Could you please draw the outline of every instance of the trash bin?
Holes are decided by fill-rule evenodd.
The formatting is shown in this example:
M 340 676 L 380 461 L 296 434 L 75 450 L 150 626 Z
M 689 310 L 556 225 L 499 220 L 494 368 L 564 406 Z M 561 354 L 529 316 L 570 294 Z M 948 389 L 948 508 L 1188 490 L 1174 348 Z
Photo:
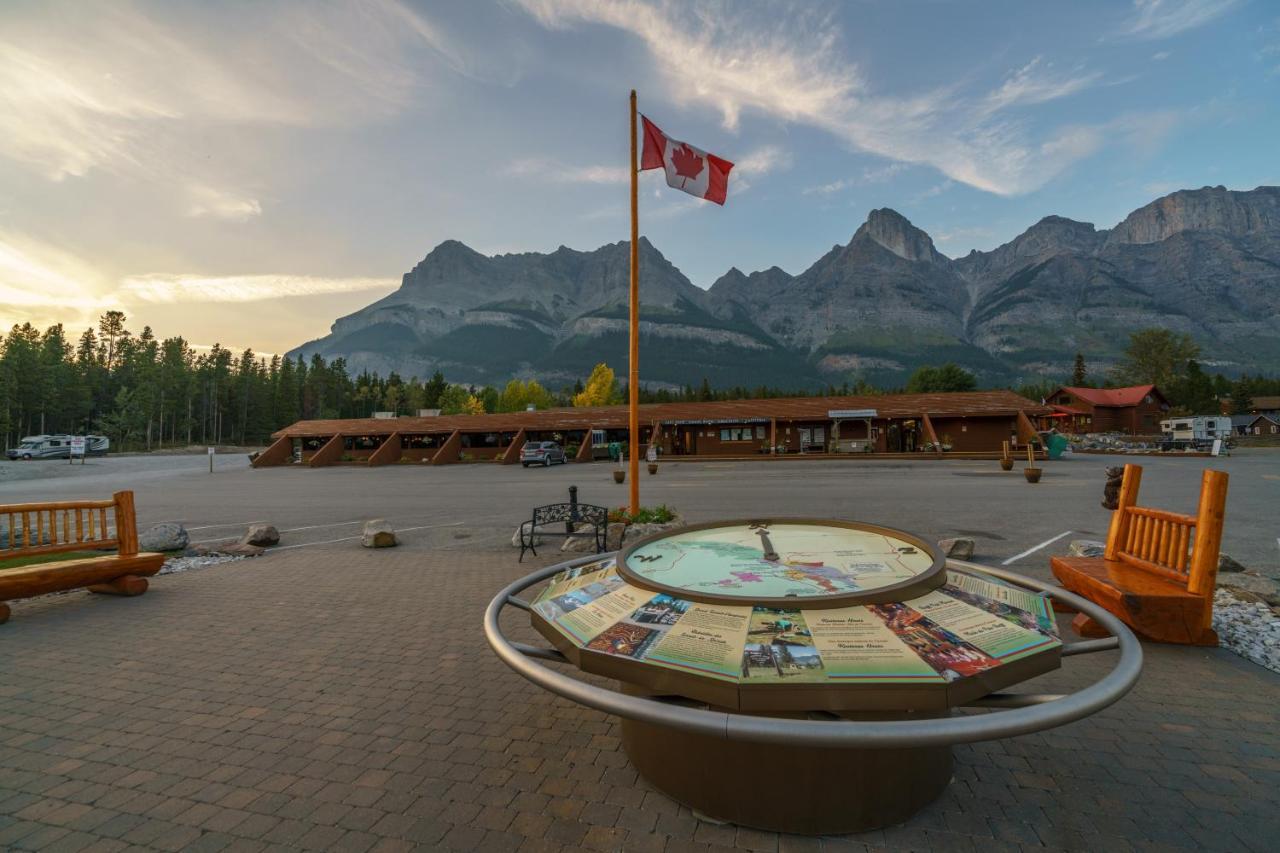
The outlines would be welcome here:
M 1058 433 L 1052 433 L 1046 437 L 1047 455 L 1050 460 L 1055 460 L 1060 459 L 1063 453 L 1069 445 L 1069 441 L 1065 435 Z
M 621 444 L 615 441 L 609 443 L 608 448 L 609 457 L 611 461 L 618 461 L 621 456 Z

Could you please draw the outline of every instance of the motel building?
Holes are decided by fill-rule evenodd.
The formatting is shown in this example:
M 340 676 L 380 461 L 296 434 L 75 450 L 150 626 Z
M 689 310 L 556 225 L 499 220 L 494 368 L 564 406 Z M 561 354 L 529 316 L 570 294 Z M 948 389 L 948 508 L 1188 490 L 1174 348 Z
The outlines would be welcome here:
M 998 456 L 1005 440 L 1022 447 L 1035 435 L 1035 422 L 1052 411 L 1010 391 L 975 392 L 844 397 L 816 397 L 652 404 L 640 406 L 640 441 L 645 454 L 651 444 L 664 459 L 786 456 L 957 455 Z M 627 406 L 608 406 L 472 415 L 436 415 L 300 421 L 273 434 L 273 443 L 253 459 L 254 468 L 302 463 L 312 467 L 340 464 L 385 465 L 399 463 L 449 464 L 478 461 L 516 464 L 525 441 L 557 441 L 572 461 L 583 462 L 610 458 L 610 449 L 629 446 Z

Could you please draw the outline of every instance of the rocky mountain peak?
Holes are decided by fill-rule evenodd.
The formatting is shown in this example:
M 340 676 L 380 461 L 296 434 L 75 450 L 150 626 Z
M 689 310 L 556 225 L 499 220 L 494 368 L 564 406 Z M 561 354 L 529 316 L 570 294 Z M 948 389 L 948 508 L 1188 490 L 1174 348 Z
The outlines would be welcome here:
M 1184 231 L 1213 231 L 1242 236 L 1261 231 L 1280 229 L 1280 189 L 1273 187 L 1260 187 L 1252 191 L 1230 191 L 1223 186 L 1207 187 L 1196 190 L 1179 190 L 1156 200 L 1134 211 L 1111 232 L 1107 245 L 1156 243 Z
M 855 240 L 861 235 L 867 237 L 899 257 L 909 261 L 919 261 L 936 264 L 946 263 L 946 258 L 937 252 L 929 235 L 916 227 L 898 212 L 888 208 L 871 210 L 866 221 L 855 234 Z

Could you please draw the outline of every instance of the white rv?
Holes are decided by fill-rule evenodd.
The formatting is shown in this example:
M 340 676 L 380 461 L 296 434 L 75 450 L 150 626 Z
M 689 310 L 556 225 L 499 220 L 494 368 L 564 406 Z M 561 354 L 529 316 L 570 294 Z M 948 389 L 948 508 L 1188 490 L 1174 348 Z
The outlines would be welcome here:
M 57 459 L 68 459 L 71 454 L 72 436 L 63 434 L 56 435 L 41 435 L 24 437 L 17 447 L 11 448 L 5 453 L 10 460 Z M 105 455 L 109 448 L 109 440 L 106 436 L 90 435 L 84 437 L 86 455 Z
M 1165 438 L 1175 441 L 1200 442 L 1210 442 L 1215 439 L 1226 439 L 1232 435 L 1232 420 L 1230 416 L 1192 416 L 1173 418 L 1161 421 L 1162 432 Z

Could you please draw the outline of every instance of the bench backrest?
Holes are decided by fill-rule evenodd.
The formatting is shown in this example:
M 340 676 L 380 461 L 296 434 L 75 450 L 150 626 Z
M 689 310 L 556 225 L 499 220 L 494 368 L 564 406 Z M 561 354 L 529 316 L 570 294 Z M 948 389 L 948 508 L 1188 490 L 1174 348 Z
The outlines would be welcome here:
M 0 505 L 0 560 L 35 555 L 87 550 L 116 549 L 125 557 L 138 554 L 138 540 L 132 491 L 117 492 L 110 501 L 85 501 Z
M 1113 515 L 1104 558 L 1119 561 L 1186 585 L 1189 592 L 1211 596 L 1215 586 L 1227 492 L 1228 476 L 1224 471 L 1204 470 L 1196 516 L 1137 506 L 1142 470 L 1141 465 L 1126 464 L 1117 506 Z
M 604 507 L 581 503 L 559 503 L 534 508 L 532 522 L 536 526 L 558 522 L 584 522 L 600 525 L 608 524 L 608 510 Z

